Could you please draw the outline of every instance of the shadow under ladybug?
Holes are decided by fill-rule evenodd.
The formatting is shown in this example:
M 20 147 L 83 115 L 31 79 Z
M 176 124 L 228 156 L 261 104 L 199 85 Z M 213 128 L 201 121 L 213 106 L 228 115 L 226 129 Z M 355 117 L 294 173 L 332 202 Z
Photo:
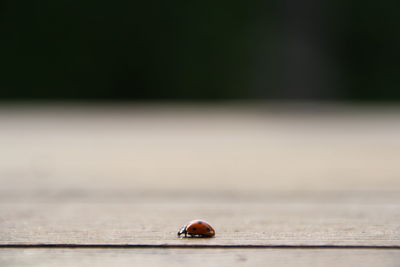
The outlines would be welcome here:
M 178 231 L 177 235 L 179 236 L 184 235 L 184 237 L 194 237 L 209 238 L 215 236 L 215 231 L 211 226 L 211 225 L 206 222 L 202 220 L 194 220 L 185 225 Z

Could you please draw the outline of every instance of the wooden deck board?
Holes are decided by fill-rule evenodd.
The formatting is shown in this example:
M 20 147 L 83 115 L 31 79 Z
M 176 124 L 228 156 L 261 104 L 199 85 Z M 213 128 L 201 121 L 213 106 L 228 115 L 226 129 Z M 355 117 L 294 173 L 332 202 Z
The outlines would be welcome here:
M 388 246 L 400 246 L 400 197 L 375 196 L 372 201 L 368 195 L 340 195 L 335 199 L 332 195 L 329 200 L 320 195 L 313 196 L 308 193 L 307 198 L 300 196 L 290 198 L 286 195 L 263 199 L 262 196 L 246 201 L 244 197 L 226 198 L 219 196 L 209 199 L 201 196 L 167 197 L 163 200 L 154 201 L 133 198 L 115 197 L 113 202 L 93 200 L 80 201 L 63 199 L 57 202 L 56 200 L 35 202 L 5 203 L 0 204 L 0 244 L 93 244 L 184 245 L 287 245 Z M 207 239 L 178 239 L 176 233 L 181 225 L 197 217 L 207 220 L 215 227 L 217 234 L 215 238 Z
M 0 249 L 0 265 L 5 267 L 24 266 L 34 267 L 61 266 L 79 266 L 83 267 L 100 266 L 162 266 L 166 267 L 173 266 L 204 266 L 208 267 L 215 266 L 294 266 L 298 267 L 307 266 L 364 266 L 398 267 L 400 259 L 400 250 L 349 249 L 345 250 L 339 249 L 228 249 Z
M 0 266 L 84 266 L 115 261 L 123 266 L 133 262 L 151 265 L 196 265 L 201 261 L 206 266 L 232 265 L 240 263 L 257 266 L 270 262 L 275 266 L 337 265 L 398 266 L 400 250 L 347 249 L 343 250 L 253 249 L 222 250 L 215 246 L 279 246 L 400 247 L 400 108 L 390 108 L 336 106 L 311 108 L 266 106 L 214 105 L 204 106 L 166 105 L 144 106 L 58 106 L 0 106 Z M 214 249 L 92 249 L 12 249 L 5 246 L 37 246 L 43 244 L 66 245 L 115 245 L 214 246 Z M 216 229 L 218 235 L 211 239 L 180 239 L 176 237 L 177 230 L 183 223 L 196 218 L 208 220 Z

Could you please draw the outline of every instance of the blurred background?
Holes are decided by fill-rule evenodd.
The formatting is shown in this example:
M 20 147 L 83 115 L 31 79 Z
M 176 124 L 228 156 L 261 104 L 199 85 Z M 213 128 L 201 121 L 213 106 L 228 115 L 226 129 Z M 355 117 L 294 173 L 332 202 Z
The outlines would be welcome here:
M 302 99 L 386 101 L 396 101 L 400 99 L 400 23 L 397 1 L 346 0 L 328 1 L 306 0 L 262 1 L 156 1 L 72 1 L 68 0 L 50 1 L 45 0 L 27 1 L 2 0 L 0 4 L 1 63 L 0 68 L 0 100 L 58 99 L 115 100 L 191 100 L 248 99 Z
M 400 100 L 400 22 L 397 1 L 344 0 L 328 1 L 306 0 L 262 1 L 102 1 L 41 0 L 25 1 L 2 0 L 0 4 L 0 101 L 0 163 L 1 193 L 16 196 L 16 192 L 42 194 L 56 191 L 105 190 L 145 192 L 169 190 L 177 192 L 222 190 L 226 192 L 290 190 L 393 191 L 400 190 L 400 112 L 396 101 Z

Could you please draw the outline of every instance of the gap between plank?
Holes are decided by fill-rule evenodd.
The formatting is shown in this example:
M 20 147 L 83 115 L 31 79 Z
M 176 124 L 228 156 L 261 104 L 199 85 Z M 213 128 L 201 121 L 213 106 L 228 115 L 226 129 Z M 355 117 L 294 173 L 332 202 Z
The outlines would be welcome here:
M 400 249 L 400 245 L 392 245 L 388 246 L 384 245 L 380 246 L 381 245 L 215 245 L 193 244 L 189 245 L 185 244 L 180 245 L 176 244 L 107 244 L 0 244 L 0 249 L 5 248 L 88 248 L 86 249 L 94 248 L 98 248 L 113 249 L 117 248 L 121 249 L 140 248 L 175 248 L 173 249 L 182 248 L 182 249 L 189 248 L 225 248 L 227 249 L 244 248 L 255 249 L 253 248 L 278 249 Z

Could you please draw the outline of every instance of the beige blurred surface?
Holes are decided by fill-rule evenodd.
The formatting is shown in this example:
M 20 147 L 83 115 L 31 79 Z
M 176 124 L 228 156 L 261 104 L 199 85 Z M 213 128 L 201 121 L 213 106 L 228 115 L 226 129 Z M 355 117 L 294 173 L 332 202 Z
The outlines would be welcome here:
M 204 192 L 219 191 L 248 192 L 282 191 L 400 191 L 400 109 L 393 107 L 338 105 L 328 104 L 291 104 L 282 105 L 267 103 L 235 103 L 199 105 L 173 104 L 77 105 L 60 103 L 51 105 L 0 105 L 0 173 L 1 191 L 24 194 L 33 192 L 74 190 L 81 191 L 99 191 L 116 190 L 142 192 L 191 191 Z

